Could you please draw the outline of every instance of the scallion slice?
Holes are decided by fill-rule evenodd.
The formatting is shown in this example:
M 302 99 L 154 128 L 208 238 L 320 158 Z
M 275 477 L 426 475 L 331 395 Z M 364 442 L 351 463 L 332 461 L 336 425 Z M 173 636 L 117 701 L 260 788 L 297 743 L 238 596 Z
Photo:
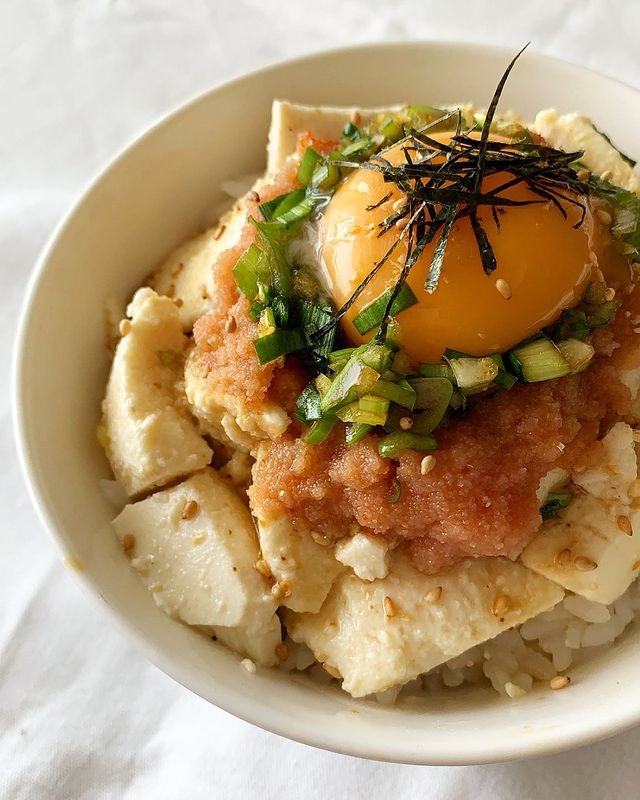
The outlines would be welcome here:
M 379 373 L 359 360 L 357 356 L 353 356 L 339 373 L 335 376 L 327 393 L 322 397 L 321 405 L 324 412 L 352 402 L 369 391 L 379 378 Z
M 394 143 L 400 140 L 404 135 L 404 130 L 401 124 L 395 119 L 393 117 L 387 116 L 382 122 L 379 129 L 381 133 L 389 143 Z
M 540 510 L 541 515 L 544 520 L 550 519 L 556 517 L 559 511 L 568 506 L 572 498 L 571 492 L 567 490 L 550 492 Z
M 454 382 L 455 378 L 453 370 L 446 364 L 423 364 L 425 363 L 419 365 L 419 372 L 421 376 L 428 378 L 442 377 Z
M 384 314 L 393 290 L 389 290 L 363 309 L 353 320 L 354 327 L 361 334 L 365 334 L 380 324 L 383 320 Z M 411 288 L 407 283 L 403 283 L 390 309 L 390 314 L 395 315 L 419 302 Z
M 416 392 L 411 384 L 404 380 L 397 383 L 381 379 L 379 379 L 370 390 L 371 394 L 395 403 L 400 406 L 407 409 L 412 410 L 416 402 Z
M 495 360 L 490 357 L 485 357 L 477 358 L 467 357 L 457 358 L 448 358 L 450 367 L 453 371 L 457 385 L 468 393 L 476 392 L 486 389 L 494 380 L 498 376 L 499 368 Z
M 403 451 L 412 450 L 420 452 L 429 452 L 437 449 L 437 443 L 434 437 L 426 434 L 421 434 L 406 432 L 397 432 L 390 434 L 379 441 L 378 446 L 378 451 L 381 457 L 386 458 L 394 458 Z
M 308 425 L 312 422 L 321 418 L 322 414 L 320 406 L 320 395 L 316 387 L 311 383 L 306 386 L 299 396 L 296 402 L 297 411 L 296 415 L 304 424 Z
M 276 329 L 271 333 L 259 338 L 254 341 L 254 347 L 258 356 L 259 361 L 263 365 L 280 357 L 306 348 L 306 340 L 301 331 L 294 329 L 295 330 Z
M 536 382 L 558 378 L 571 373 L 570 366 L 556 345 L 550 339 L 542 337 L 534 340 L 511 351 L 508 358 L 514 370 L 525 382 Z
M 567 362 L 572 373 L 577 373 L 586 369 L 594 356 L 595 350 L 591 344 L 577 339 L 570 339 L 556 343 L 557 347 Z
M 453 384 L 446 378 L 432 377 L 434 378 L 417 378 L 409 381 L 416 395 L 415 409 L 421 412 L 414 420 L 413 431 L 417 433 L 430 433 L 440 424 L 450 404 L 453 394 Z
M 362 440 L 371 430 L 373 426 L 365 423 L 353 423 L 347 425 L 345 431 L 345 438 L 347 445 L 351 446 Z
M 326 160 L 317 166 L 313 173 L 310 184 L 313 188 L 322 189 L 328 189 L 334 186 L 340 180 L 340 170 L 338 166 L 334 164 L 329 160 Z
M 233 270 L 233 274 L 237 285 L 240 291 L 251 301 L 255 299 L 258 292 L 258 285 L 259 281 L 265 278 L 268 273 L 268 259 L 264 251 L 255 244 L 252 244 L 248 249 L 238 260 Z
M 305 189 L 296 189 L 280 195 L 259 205 L 258 207 L 262 214 L 265 221 L 270 222 L 277 216 L 286 212 L 298 204 L 305 196 Z
M 336 411 L 336 416 L 341 420 L 348 423 L 358 423 L 372 425 L 384 425 L 387 417 L 388 402 L 381 398 L 377 398 L 366 395 L 359 400 L 343 406 Z
M 307 147 L 307 148 L 300 162 L 297 174 L 297 179 L 303 186 L 307 186 L 310 182 L 316 167 L 323 157 L 312 147 Z
M 325 414 L 322 418 L 313 423 L 309 431 L 303 436 L 303 440 L 305 443 L 317 445 L 323 442 L 331 432 L 336 422 L 336 417 L 332 414 Z

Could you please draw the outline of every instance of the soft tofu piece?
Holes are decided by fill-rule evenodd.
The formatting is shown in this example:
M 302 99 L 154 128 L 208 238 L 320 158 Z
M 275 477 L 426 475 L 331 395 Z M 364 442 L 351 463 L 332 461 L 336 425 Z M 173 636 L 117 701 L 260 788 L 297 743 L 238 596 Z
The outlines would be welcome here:
M 266 581 L 254 567 L 259 555 L 257 538 L 249 509 L 232 487 L 212 469 L 207 469 L 172 488 L 157 492 L 146 499 L 126 506 L 112 524 L 132 559 L 132 564 L 160 607 L 169 615 L 191 625 L 212 627 L 215 635 L 242 654 L 247 655 L 263 665 L 276 663 L 275 648 L 281 642 L 280 623 L 276 613 L 276 602 Z
M 569 590 L 590 600 L 608 605 L 619 597 L 636 577 L 640 568 L 640 517 L 638 511 L 620 503 L 608 501 L 588 495 L 576 496 L 558 518 L 544 523 L 540 532 L 524 550 L 520 558 L 524 565 Z M 632 536 L 626 532 L 630 524 Z
M 186 395 L 192 414 L 198 419 L 202 431 L 209 434 L 219 441 L 230 443 L 247 452 L 260 440 L 277 438 L 286 430 L 290 423 L 290 419 L 285 410 L 278 404 L 268 399 L 254 403 L 250 407 L 240 398 L 233 395 L 213 391 L 207 381 L 208 369 L 198 348 L 193 348 L 186 358 L 184 378 Z
M 611 182 L 632 192 L 640 193 L 640 177 L 613 146 L 593 126 L 593 122 L 586 116 L 575 113 L 560 115 L 553 108 L 538 112 L 533 129 L 543 136 L 550 145 L 566 152 L 582 150 L 584 155 L 579 160 L 597 176 L 608 170 L 612 173 Z
M 396 555 L 387 578 L 370 582 L 363 581 L 351 573 L 343 573 L 337 580 L 318 614 L 297 614 L 286 611 L 285 622 L 290 637 L 295 641 L 306 643 L 319 661 L 339 672 L 343 679 L 343 688 L 357 698 L 403 684 L 449 659 L 515 625 L 553 607 L 562 599 L 564 592 L 558 585 L 505 558 L 469 559 L 441 576 L 426 576 L 416 570 L 405 557 Z M 437 594 L 437 587 L 441 587 L 441 596 L 434 601 L 430 593 Z
M 179 315 L 184 331 L 191 331 L 194 323 L 198 318 L 215 306 L 216 289 L 213 279 L 213 265 L 223 252 L 233 247 L 239 242 L 243 228 L 247 220 L 246 205 L 242 198 L 234 206 L 222 219 L 219 224 L 188 240 L 173 251 L 149 279 L 150 286 L 161 295 L 170 295 L 173 299 L 182 301 L 179 310 Z
M 212 451 L 199 433 L 178 388 L 181 377 L 184 350 L 187 340 L 183 333 L 176 306 L 170 299 L 161 297 L 148 287 L 137 291 L 127 310 L 129 329 L 117 344 L 103 406 L 104 422 L 108 436 L 107 452 L 115 475 L 129 496 L 136 496 L 201 469 L 210 463 Z
M 356 576 L 363 580 L 370 581 L 387 577 L 389 567 L 389 542 L 382 537 L 374 536 L 363 533 L 358 533 L 350 537 L 340 540 L 337 544 L 335 550 L 337 559 L 343 564 L 352 568 Z
M 402 105 L 372 108 L 350 107 L 312 106 L 292 103 L 288 101 L 273 100 L 267 152 L 267 174 L 278 173 L 283 167 L 288 157 L 296 152 L 298 133 L 309 131 L 317 138 L 326 139 L 339 139 L 344 126 L 356 113 L 365 125 L 381 113 L 397 113 L 402 109 Z M 474 109 L 468 104 L 460 104 L 465 117 L 469 122 Z M 456 108 L 459 106 L 450 106 L 447 108 Z
M 621 503 L 627 505 L 631 502 L 628 491 L 630 486 L 637 478 L 637 462 L 634 444 L 633 430 L 627 423 L 617 422 L 601 440 L 604 447 L 604 459 L 596 468 L 592 468 L 573 476 L 573 483 L 580 487 L 590 495 L 603 500 Z
M 280 604 L 297 612 L 317 612 L 322 605 L 334 581 L 343 567 L 335 558 L 334 547 L 321 545 L 312 538 L 311 531 L 300 523 L 296 523 L 289 516 L 282 516 L 274 519 L 266 520 L 258 519 L 258 531 L 262 557 L 267 563 L 273 576 L 280 585 L 286 588 Z

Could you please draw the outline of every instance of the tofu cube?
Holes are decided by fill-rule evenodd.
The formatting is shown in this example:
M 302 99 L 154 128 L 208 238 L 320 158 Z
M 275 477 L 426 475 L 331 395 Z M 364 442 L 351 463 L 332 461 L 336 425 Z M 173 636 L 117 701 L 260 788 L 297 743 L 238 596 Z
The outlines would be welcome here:
M 178 388 L 182 375 L 183 353 L 187 340 L 183 334 L 176 307 L 170 299 L 160 297 L 148 287 L 137 291 L 127 310 L 130 319 L 124 322 L 123 335 L 117 346 L 103 404 L 104 423 L 107 435 L 107 453 L 115 476 L 130 497 L 134 497 L 201 469 L 210 463 L 212 451 L 199 433 Z
M 275 649 L 281 640 L 280 623 L 276 613 L 276 603 L 268 583 L 255 567 L 259 554 L 257 537 L 249 509 L 232 487 L 212 469 L 207 469 L 172 488 L 157 492 L 144 500 L 127 506 L 114 521 L 113 525 L 133 565 L 158 604 L 167 614 L 190 625 L 211 627 L 218 638 L 262 664 L 276 663 Z
M 318 614 L 285 613 L 285 623 L 290 637 L 295 641 L 307 644 L 318 660 L 342 676 L 344 689 L 355 697 L 361 697 L 401 685 L 470 648 L 556 605 L 563 597 L 564 591 L 552 582 L 505 558 L 468 559 L 442 575 L 427 576 L 417 571 L 405 557 L 396 554 L 387 577 L 371 582 L 364 581 L 350 572 L 341 573 Z

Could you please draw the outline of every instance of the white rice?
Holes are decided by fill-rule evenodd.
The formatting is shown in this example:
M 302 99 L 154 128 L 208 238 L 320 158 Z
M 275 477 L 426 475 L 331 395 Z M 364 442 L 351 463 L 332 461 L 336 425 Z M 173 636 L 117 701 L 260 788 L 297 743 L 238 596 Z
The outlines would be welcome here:
M 373 696 L 381 705 L 392 705 L 400 696 L 423 697 L 432 692 L 453 689 L 464 684 L 489 685 L 502 696 L 513 699 L 524 696 L 538 682 L 549 684 L 552 678 L 602 653 L 624 632 L 640 610 L 640 581 L 635 581 L 624 594 L 608 607 L 571 593 L 553 609 L 529 620 L 518 628 L 506 631 L 493 639 L 478 645 L 403 686 L 394 687 Z M 326 684 L 336 681 L 314 659 L 308 648 L 287 639 L 289 656 L 281 668 L 308 671 L 316 681 Z

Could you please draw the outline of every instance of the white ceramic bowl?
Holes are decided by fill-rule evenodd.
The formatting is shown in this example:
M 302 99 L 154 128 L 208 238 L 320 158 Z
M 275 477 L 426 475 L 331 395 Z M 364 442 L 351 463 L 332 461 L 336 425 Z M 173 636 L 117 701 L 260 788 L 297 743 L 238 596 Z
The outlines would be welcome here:
M 575 684 L 565 692 L 538 690 L 517 701 L 504 701 L 488 691 L 454 693 L 434 698 L 420 710 L 380 707 L 271 669 L 249 676 L 235 655 L 164 616 L 132 570 L 108 526 L 113 512 L 100 490 L 99 479 L 109 477 L 109 468 L 96 441 L 95 430 L 106 377 L 103 316 L 104 299 L 113 294 L 123 301 L 170 249 L 209 220 L 211 209 L 222 199 L 222 181 L 262 170 L 271 99 L 278 97 L 309 103 L 376 105 L 408 100 L 435 104 L 469 100 L 486 105 L 513 51 L 474 45 L 417 43 L 369 46 L 316 55 L 262 70 L 209 92 L 170 115 L 131 146 L 99 175 L 53 236 L 34 273 L 23 317 L 16 358 L 16 420 L 23 462 L 36 506 L 68 562 L 84 566 L 75 576 L 151 661 L 192 691 L 247 721 L 296 740 L 343 753 L 378 759 L 419 764 L 463 764 L 495 761 L 552 752 L 590 742 L 630 727 L 640 720 L 637 677 L 640 672 L 640 637 L 634 629 L 604 656 L 573 672 Z M 529 116 L 545 106 L 588 112 L 623 149 L 638 154 L 636 136 L 640 126 L 640 94 L 627 86 L 569 64 L 527 52 L 513 71 L 501 104 Z

